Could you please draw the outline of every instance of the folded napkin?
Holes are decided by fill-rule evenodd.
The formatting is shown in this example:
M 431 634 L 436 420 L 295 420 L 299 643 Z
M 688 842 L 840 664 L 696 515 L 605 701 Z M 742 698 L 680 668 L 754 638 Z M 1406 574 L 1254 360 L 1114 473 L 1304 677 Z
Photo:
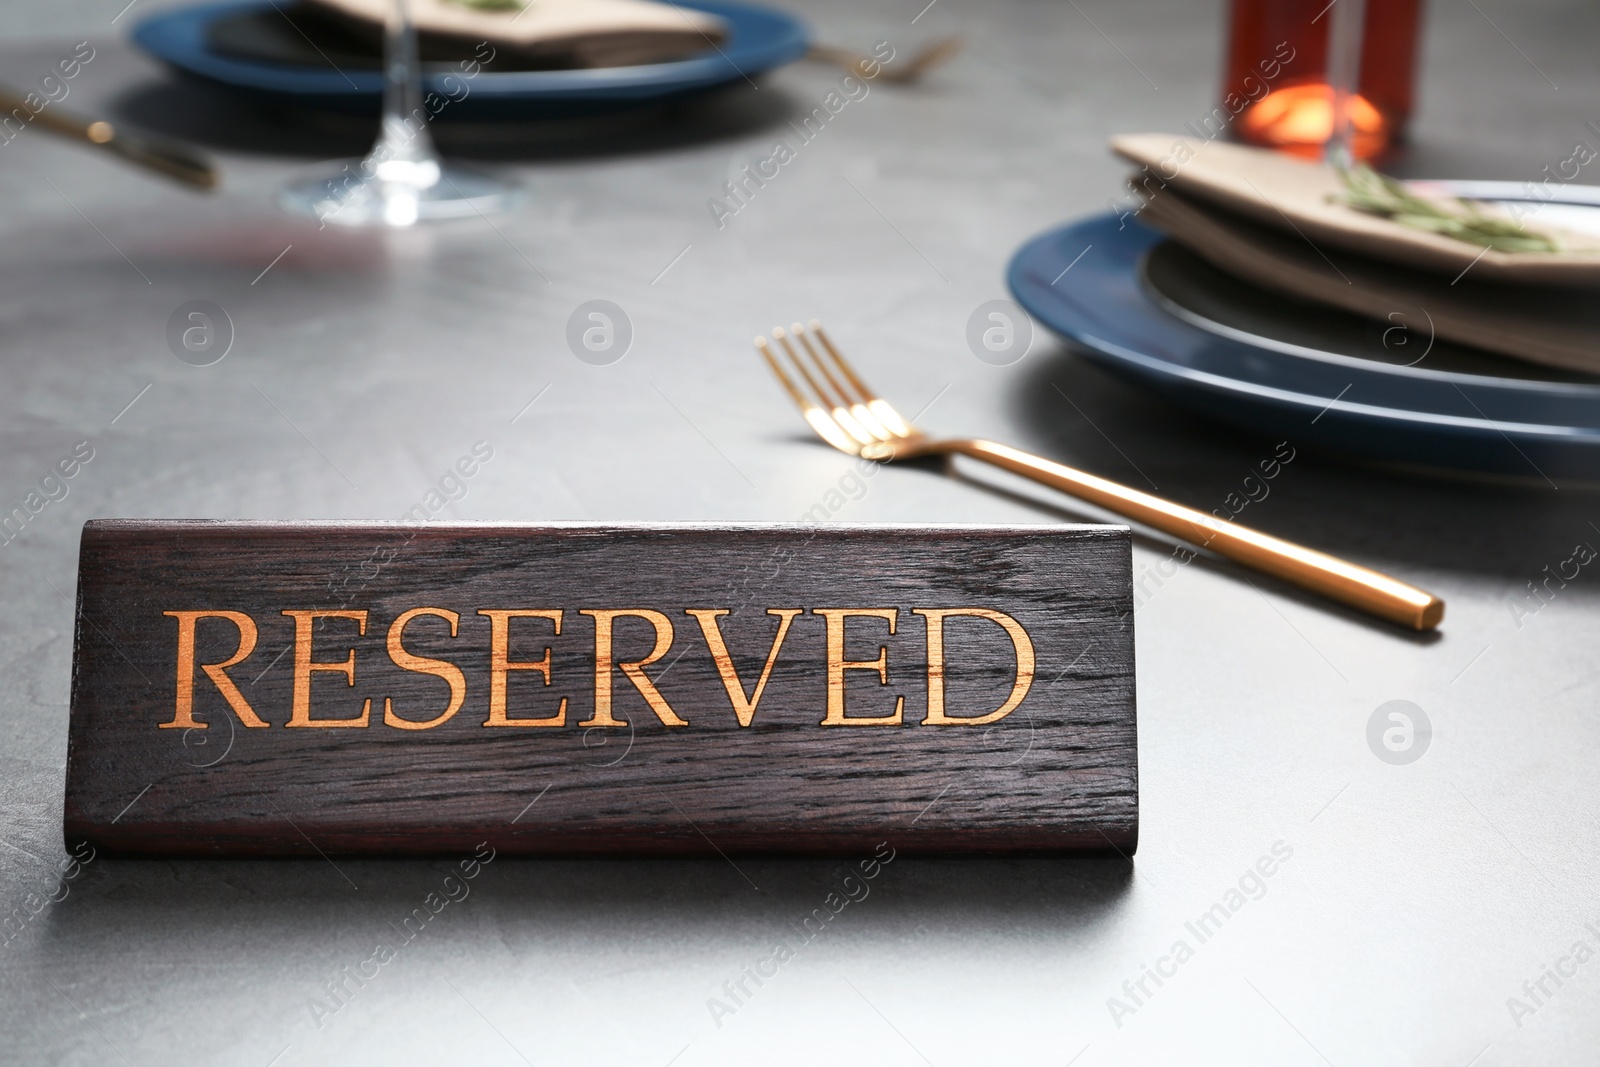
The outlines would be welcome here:
M 1333 264 L 1301 236 L 1175 191 L 1175 186 L 1150 197 L 1138 217 L 1223 272 L 1265 290 L 1363 315 L 1386 328 L 1399 325 L 1422 341 L 1400 354 L 1421 356 L 1430 336 L 1531 362 L 1591 374 L 1600 374 L 1600 301 L 1567 288 L 1505 284 L 1476 276 L 1476 267 L 1460 280 L 1370 256 L 1329 249 Z
M 1410 227 L 1339 202 L 1345 190 L 1339 175 L 1324 164 L 1295 159 L 1270 150 L 1164 134 L 1121 135 L 1111 140 L 1112 150 L 1142 167 L 1135 184 L 1147 192 L 1176 191 L 1198 205 L 1226 210 L 1271 229 L 1282 231 L 1326 250 L 1342 250 L 1452 278 L 1471 266 L 1475 280 L 1600 287 L 1600 237 L 1558 231 L 1533 217 L 1528 227 L 1557 236 L 1562 250 L 1550 252 L 1485 251 L 1481 245 Z
M 714 47 L 727 37 L 724 21 L 704 12 L 646 0 L 530 0 L 525 4 L 520 0 L 408 0 L 424 56 L 472 55 L 472 46 L 485 42 L 521 67 L 612 67 L 667 62 Z M 333 18 L 367 39 L 377 40 L 394 0 L 301 0 L 301 8 Z M 492 69 L 511 69 L 497 57 Z

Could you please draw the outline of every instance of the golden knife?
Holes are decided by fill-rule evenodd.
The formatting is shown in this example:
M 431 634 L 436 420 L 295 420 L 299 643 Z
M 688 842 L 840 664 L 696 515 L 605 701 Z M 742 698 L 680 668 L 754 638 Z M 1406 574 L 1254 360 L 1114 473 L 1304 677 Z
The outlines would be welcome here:
M 57 107 L 48 101 L 37 110 L 29 106 L 24 96 L 14 90 L 0 86 L 0 115 L 28 116 L 28 121 L 54 133 L 83 141 L 112 153 L 129 162 L 164 175 L 196 189 L 211 190 L 219 184 L 220 172 L 208 156 L 190 145 L 166 138 L 126 133 L 105 120 L 92 120 Z

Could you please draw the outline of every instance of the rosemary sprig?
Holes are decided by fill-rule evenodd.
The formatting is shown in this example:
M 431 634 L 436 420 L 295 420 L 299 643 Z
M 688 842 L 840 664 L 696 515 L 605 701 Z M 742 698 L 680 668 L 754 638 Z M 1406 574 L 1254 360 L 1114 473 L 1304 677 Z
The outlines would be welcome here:
M 1497 251 L 1514 252 L 1560 252 L 1562 247 L 1553 236 L 1524 229 L 1519 222 L 1488 215 L 1471 202 L 1456 199 L 1452 208 L 1449 203 L 1418 197 L 1401 183 L 1360 163 L 1340 170 L 1346 193 L 1335 199 L 1357 210 L 1387 218 L 1401 225 L 1441 235 Z

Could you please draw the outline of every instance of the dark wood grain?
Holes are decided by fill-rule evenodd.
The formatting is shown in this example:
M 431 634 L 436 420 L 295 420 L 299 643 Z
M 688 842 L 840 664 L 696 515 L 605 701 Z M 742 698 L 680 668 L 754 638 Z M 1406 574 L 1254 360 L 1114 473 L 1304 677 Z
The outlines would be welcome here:
M 519 854 L 685 854 L 854 851 L 890 839 L 899 850 L 944 852 L 1135 848 L 1138 811 L 1130 540 L 1126 527 L 483 525 L 102 520 L 83 528 L 64 833 L 111 852 L 191 855 L 426 854 L 491 844 Z M 1036 678 L 1019 707 L 991 726 L 927 726 L 927 608 L 988 607 L 1018 620 L 1035 646 Z M 611 672 L 615 715 L 626 727 L 581 727 L 596 711 L 595 618 L 580 611 L 651 608 L 672 619 L 671 649 L 643 671 L 684 726 L 667 726 L 620 670 Z M 202 669 L 194 670 L 194 729 L 160 727 L 176 718 L 179 620 L 165 611 L 243 611 L 259 628 L 256 649 L 227 673 L 265 727 L 246 727 Z M 987 619 L 953 618 L 945 624 L 948 714 L 972 716 L 997 709 L 1013 687 L 1017 656 L 1003 628 Z M 868 660 L 887 647 L 888 686 L 867 670 L 845 671 L 848 716 L 885 715 L 904 696 L 901 726 L 821 726 L 827 704 L 825 621 L 819 608 L 897 608 L 896 634 L 877 618 L 848 621 L 846 659 Z M 565 726 L 489 728 L 491 619 L 480 610 L 562 609 L 561 635 L 542 618 L 512 621 L 508 658 L 534 662 L 550 648 L 550 685 L 533 669 L 506 674 L 509 717 L 551 716 L 568 699 Z M 285 610 L 367 611 L 365 636 L 352 619 L 325 618 L 312 625 L 312 659 L 329 664 L 355 652 L 355 685 L 333 670 L 311 674 L 311 717 L 352 718 L 372 699 L 367 727 L 292 728 L 296 622 Z M 442 617 L 415 618 L 404 631 L 404 651 L 459 665 L 467 689 L 459 712 L 431 730 L 401 729 L 382 721 L 386 696 L 400 717 L 423 722 L 446 709 L 449 681 L 399 667 L 385 645 L 394 619 L 421 605 L 459 613 L 457 636 Z M 750 725 L 743 728 L 691 609 L 727 609 L 719 625 L 747 694 L 761 673 L 780 621 L 768 609 L 806 609 L 794 618 Z M 217 664 L 239 650 L 239 628 L 223 618 L 196 622 L 195 662 Z M 643 659 L 657 638 L 650 620 L 630 616 L 614 623 L 617 660 Z

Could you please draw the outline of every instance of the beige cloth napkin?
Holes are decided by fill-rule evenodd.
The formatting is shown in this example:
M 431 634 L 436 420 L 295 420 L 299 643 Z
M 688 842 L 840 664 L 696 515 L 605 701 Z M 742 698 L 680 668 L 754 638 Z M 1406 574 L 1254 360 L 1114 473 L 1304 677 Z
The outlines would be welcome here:
M 1477 268 L 1453 285 L 1449 277 L 1331 248 L 1327 258 L 1296 234 L 1217 207 L 1169 188 L 1150 198 L 1137 216 L 1223 271 L 1267 290 L 1354 312 L 1385 324 L 1403 323 L 1418 338 L 1436 337 L 1536 363 L 1590 373 L 1600 373 L 1600 301 L 1568 289 L 1504 284 L 1473 278 Z
M 1344 250 L 1454 278 L 1470 265 L 1475 280 L 1600 287 L 1600 238 L 1559 232 L 1563 252 L 1485 252 L 1480 246 L 1408 227 L 1329 200 L 1343 189 L 1338 176 L 1326 165 L 1292 158 L 1270 150 L 1166 134 L 1141 134 L 1113 137 L 1112 150 L 1142 167 L 1136 182 L 1146 190 L 1159 190 L 1163 184 L 1202 205 L 1229 210 L 1271 229 L 1280 230 L 1329 251 Z M 1525 220 L 1530 228 L 1553 233 L 1555 228 L 1540 224 L 1536 213 Z
M 470 6 L 445 0 L 410 0 L 411 14 L 419 35 L 451 39 L 465 43 L 484 42 L 535 60 L 558 61 L 581 67 L 627 66 L 675 60 L 718 44 L 727 37 L 723 21 L 706 13 L 648 0 L 531 0 L 524 8 L 507 10 Z M 308 6 L 334 15 L 369 34 L 380 29 L 394 0 L 303 0 Z

